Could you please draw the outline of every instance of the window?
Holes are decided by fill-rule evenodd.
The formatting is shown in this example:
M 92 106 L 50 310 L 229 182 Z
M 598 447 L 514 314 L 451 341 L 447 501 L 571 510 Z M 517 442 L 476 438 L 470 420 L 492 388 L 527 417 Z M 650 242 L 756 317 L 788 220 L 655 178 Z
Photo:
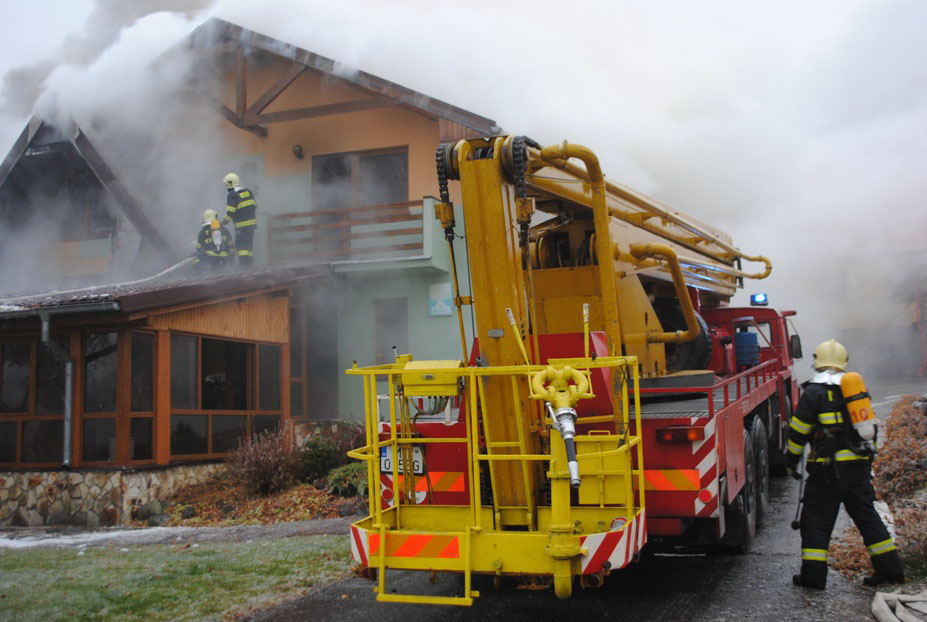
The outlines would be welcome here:
M 85 378 L 84 399 L 84 412 L 89 413 L 104 413 L 116 412 L 116 392 L 117 384 L 116 380 L 117 358 L 117 333 L 113 332 L 105 333 L 90 333 L 85 336 L 84 351 L 84 374 Z
M 375 152 L 357 152 L 315 156 L 312 161 L 312 209 L 317 210 L 336 210 L 367 205 L 377 205 L 408 201 L 408 153 L 405 147 Z
M 130 460 L 151 460 L 153 456 L 152 433 L 152 418 L 132 418 L 130 426 Z
M 197 409 L 196 383 L 197 371 L 197 341 L 195 337 L 179 335 L 171 335 L 171 408 L 176 409 Z
M 393 347 L 400 354 L 409 353 L 407 298 L 402 298 L 374 300 L 376 343 L 376 364 L 392 363 L 395 359 Z
M 281 346 L 274 344 L 263 344 L 184 335 L 171 335 L 171 369 L 172 401 L 170 448 L 171 456 L 204 457 L 229 453 L 260 430 L 279 428 L 281 417 Z M 150 428 L 141 429 L 136 439 L 133 426 L 133 452 L 150 452 Z M 175 396 L 175 386 L 180 393 Z
M 39 339 L 0 342 L 0 464 L 61 464 L 63 457 L 63 426 L 65 367 L 65 359 Z M 54 344 L 66 352 L 70 350 L 70 337 L 66 335 L 51 335 Z
M 280 389 L 281 385 L 280 368 L 280 347 L 273 345 L 259 345 L 259 410 L 280 410 Z
M 154 412 L 153 400 L 154 338 L 153 334 L 133 332 L 131 336 L 131 412 Z
M 0 463 L 9 463 L 16 462 L 16 455 L 18 432 L 17 428 L 18 423 L 14 421 L 0 422 Z
M 237 342 L 202 338 L 202 410 L 244 410 L 249 408 L 251 401 L 249 382 L 249 364 L 253 351 L 253 345 Z
M 28 411 L 28 404 L 29 384 L 31 372 L 31 355 L 30 344 L 26 342 L 5 343 L 0 348 L 0 358 L 3 362 L 0 371 L 0 412 L 7 413 L 19 413 Z
M 171 454 L 176 455 L 208 454 L 208 417 L 204 415 L 172 415 L 171 420 Z
M 111 461 L 115 459 L 116 449 L 116 420 L 112 418 L 93 418 L 84 420 L 83 433 L 83 446 L 82 459 L 87 462 L 100 461 Z
M 36 412 L 40 414 L 63 414 L 64 405 L 65 361 L 50 346 L 39 342 L 36 349 Z M 68 351 L 68 338 L 61 336 L 54 336 L 52 338 L 62 350 Z
M 63 420 L 45 420 L 27 421 L 23 423 L 22 458 L 23 463 L 61 463 L 63 456 Z

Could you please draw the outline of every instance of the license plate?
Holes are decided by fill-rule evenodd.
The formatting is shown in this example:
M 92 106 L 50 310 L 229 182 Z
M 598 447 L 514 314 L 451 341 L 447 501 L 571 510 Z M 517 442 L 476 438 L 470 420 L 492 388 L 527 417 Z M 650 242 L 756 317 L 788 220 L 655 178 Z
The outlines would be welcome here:
M 424 460 L 423 449 L 421 445 L 412 445 L 412 460 L 413 474 L 418 475 L 424 474 Z M 391 474 L 393 470 L 392 446 L 380 447 L 380 471 L 384 473 Z M 403 461 L 399 459 L 398 466 L 398 473 L 403 474 Z

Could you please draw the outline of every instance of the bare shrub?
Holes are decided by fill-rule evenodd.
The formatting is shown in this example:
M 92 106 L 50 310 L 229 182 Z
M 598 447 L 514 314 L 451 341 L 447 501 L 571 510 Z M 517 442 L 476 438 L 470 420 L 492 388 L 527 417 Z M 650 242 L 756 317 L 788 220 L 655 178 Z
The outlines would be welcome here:
M 228 476 L 240 482 L 251 493 L 263 495 L 274 493 L 292 487 L 298 480 L 301 467 L 298 453 L 289 435 L 282 429 L 275 432 L 268 431 L 254 436 L 250 442 L 243 442 L 236 451 L 229 455 L 226 460 Z

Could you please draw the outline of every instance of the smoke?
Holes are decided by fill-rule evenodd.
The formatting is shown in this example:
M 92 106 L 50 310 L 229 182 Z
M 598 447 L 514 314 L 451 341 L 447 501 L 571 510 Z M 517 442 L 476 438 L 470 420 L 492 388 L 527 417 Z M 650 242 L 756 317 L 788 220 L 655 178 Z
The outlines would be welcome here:
M 606 174 L 727 232 L 746 253 L 768 255 L 775 267 L 769 280 L 749 283 L 734 303 L 744 303 L 749 292 L 769 291 L 774 306 L 799 310 L 795 322 L 809 352 L 819 342 L 865 320 L 887 326 L 910 325 L 910 294 L 924 267 L 922 259 L 927 230 L 926 179 L 921 170 L 927 158 L 927 40 L 920 35 L 927 5 L 917 0 L 829 0 L 813 3 L 763 1 L 742 3 L 728 1 L 639 3 L 584 0 L 570 4 L 519 1 L 458 3 L 295 0 L 261 3 L 230 0 L 196 4 L 194 14 L 185 2 L 122 3 L 100 0 L 82 32 L 66 40 L 52 59 L 42 59 L 4 77 L 3 99 L 8 107 L 30 107 L 58 120 L 67 115 L 85 125 L 105 114 L 108 152 L 146 192 L 184 198 L 184 206 L 166 207 L 180 232 L 195 225 L 196 205 L 215 204 L 214 180 L 227 170 L 222 143 L 205 128 L 215 127 L 215 112 L 173 108 L 172 89 L 180 87 L 180 70 L 154 75 L 148 61 L 211 15 L 337 60 L 340 73 L 362 70 L 490 118 L 507 130 L 550 144 L 565 139 L 587 145 L 598 154 Z M 144 137 L 144 155 L 116 136 Z M 879 298 L 889 281 L 897 303 L 886 304 Z M 202 115 L 202 123 L 176 123 L 177 115 Z M 852 350 L 854 362 L 876 353 Z

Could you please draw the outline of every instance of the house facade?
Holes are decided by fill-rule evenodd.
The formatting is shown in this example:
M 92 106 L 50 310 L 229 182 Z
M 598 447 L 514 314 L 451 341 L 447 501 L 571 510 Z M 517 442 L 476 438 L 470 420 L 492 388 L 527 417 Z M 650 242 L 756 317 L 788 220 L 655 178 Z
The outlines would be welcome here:
M 413 352 L 418 358 L 462 358 L 447 240 L 433 213 L 438 190 L 434 159 L 438 143 L 497 132 L 494 122 L 360 71 L 346 72 L 333 61 L 219 20 L 211 20 L 157 61 L 190 72 L 187 87 L 179 94 L 192 114 L 173 120 L 173 148 L 188 154 L 196 145 L 177 143 L 206 118 L 210 133 L 221 138 L 222 157 L 208 163 L 216 178 L 202 179 L 202 168 L 175 182 L 177 187 L 208 186 L 208 192 L 167 209 L 162 197 L 120 154 L 153 150 L 158 138 L 133 146 L 134 137 L 75 125 L 61 128 L 34 118 L 0 166 L 0 214 L 10 246 L 17 236 L 40 248 L 19 280 L 4 282 L 0 311 L 0 524 L 125 523 L 136 506 L 204 476 L 242 440 L 295 422 L 298 434 L 320 422 L 361 418 L 364 407 L 360 381 L 343 373 L 351 366 L 390 362 L 395 353 Z M 202 208 L 224 205 L 221 177 L 234 170 L 258 198 L 255 266 L 248 271 L 192 272 L 187 264 Z M 469 294 L 463 239 L 453 241 L 463 295 Z

